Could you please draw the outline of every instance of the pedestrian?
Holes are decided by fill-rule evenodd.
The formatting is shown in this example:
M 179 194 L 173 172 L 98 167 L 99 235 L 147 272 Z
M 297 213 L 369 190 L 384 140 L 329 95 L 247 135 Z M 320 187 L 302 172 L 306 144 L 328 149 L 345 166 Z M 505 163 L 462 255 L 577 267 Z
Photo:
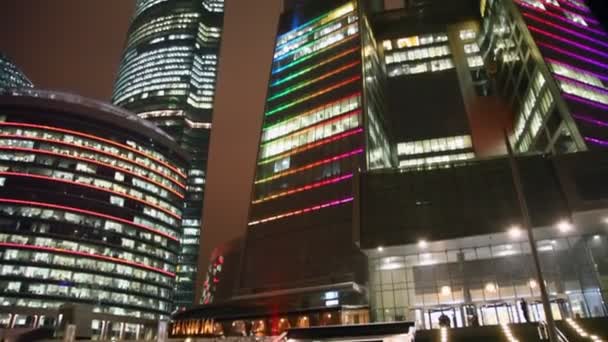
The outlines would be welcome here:
M 525 322 L 530 322 L 529 312 L 527 302 L 522 298 L 520 302 L 520 306 Z
M 451 322 L 449 317 L 444 313 L 442 311 L 442 313 L 439 318 L 439 326 L 442 327 L 449 327 L 451 326 Z

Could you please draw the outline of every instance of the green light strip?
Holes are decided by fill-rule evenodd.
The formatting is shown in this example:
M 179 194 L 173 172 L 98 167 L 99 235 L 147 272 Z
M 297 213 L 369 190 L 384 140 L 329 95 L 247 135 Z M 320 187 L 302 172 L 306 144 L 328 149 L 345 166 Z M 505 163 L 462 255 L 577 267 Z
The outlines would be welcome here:
M 325 48 L 296 60 L 288 64 L 277 69 L 272 71 L 272 75 L 283 71 L 294 66 L 298 65 L 315 56 L 326 51 L 335 47 L 336 46 L 349 41 L 357 37 L 358 35 L 359 34 L 354 34 L 354 35 L 342 40 L 335 43 Z
M 296 78 L 317 68 L 332 62 L 351 53 L 358 51 L 358 48 L 352 48 L 320 63 L 307 68 L 303 69 L 296 73 L 293 73 L 286 77 L 276 81 L 271 84 L 271 87 L 277 86 Z
M 311 94 L 291 102 L 282 105 L 272 110 L 265 113 L 265 116 L 270 116 L 279 112 L 315 97 L 329 92 L 340 87 L 353 82 L 360 79 L 362 77 L 359 75 L 356 76 L 336 84 L 324 89 Z
M 282 97 L 295 91 L 315 83 L 321 81 L 334 75 L 338 74 L 343 71 L 347 70 L 359 64 L 360 64 L 359 60 L 349 64 L 348 64 L 330 72 L 308 81 L 302 82 L 287 88 L 284 90 L 274 95 L 266 100 L 269 102 L 281 97 Z
M 338 12 L 344 8 L 350 6 L 354 6 L 350 2 L 340 7 L 333 9 L 299 26 L 295 29 L 289 31 L 283 34 L 277 38 L 277 41 L 281 40 L 283 37 L 295 32 L 302 30 L 311 25 L 314 24 L 323 19 L 330 16 L 336 12 Z M 284 42 L 276 45 L 278 47 L 283 46 L 289 42 L 302 37 L 311 33 L 310 32 L 303 35 L 294 37 Z M 347 13 L 351 13 L 353 10 L 346 12 Z M 336 19 L 337 17 L 330 19 L 331 20 Z

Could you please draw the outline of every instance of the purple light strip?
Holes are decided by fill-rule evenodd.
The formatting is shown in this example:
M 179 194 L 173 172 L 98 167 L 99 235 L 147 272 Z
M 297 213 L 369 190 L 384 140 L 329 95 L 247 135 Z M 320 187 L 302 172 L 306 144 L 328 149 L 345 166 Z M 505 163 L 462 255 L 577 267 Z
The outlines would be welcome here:
M 539 45 L 557 52 L 582 61 L 592 64 L 596 65 L 603 68 L 608 69 L 608 64 L 605 64 L 601 62 L 588 58 L 572 52 L 567 51 L 552 45 L 538 41 L 537 44 Z
M 608 141 L 591 137 L 584 137 L 584 140 L 587 141 L 603 146 L 608 147 Z
M 608 127 L 608 122 L 601 121 L 591 117 L 575 114 L 572 115 L 572 116 L 577 119 L 583 121 L 590 123 L 591 123 L 597 126 Z
M 543 13 L 544 14 L 555 18 L 568 24 L 575 26 L 584 30 L 592 32 L 602 36 L 608 36 L 608 35 L 605 31 L 593 29 L 588 27 L 574 22 L 566 18 L 547 11 L 545 11 L 522 2 L 518 0 L 514 0 L 524 8 L 533 10 L 539 13 Z
M 564 97 L 570 100 L 572 100 L 576 102 L 583 103 L 597 108 L 603 110 L 608 111 L 608 106 L 592 101 L 573 95 L 564 93 L 563 96 Z
M 608 90 L 604 88 L 593 85 L 576 80 L 571 78 L 556 74 L 553 74 L 554 77 L 559 80 L 562 81 L 576 84 L 583 88 L 588 88 L 593 91 L 595 90 L 602 93 L 608 94 Z
M 565 9 L 559 6 L 553 5 L 552 3 L 546 2 L 545 1 L 544 5 L 562 11 L 567 11 L 576 15 L 583 17 L 583 19 L 587 22 L 594 23 L 592 24 L 599 25 L 599 23 L 595 18 L 587 16 L 588 15 L 584 14 L 577 13 L 569 9 Z M 590 12 L 585 12 L 588 13 Z
M 603 46 L 608 47 L 608 43 L 602 40 L 596 39 L 586 35 L 578 32 L 553 23 L 550 21 L 545 20 L 529 13 L 523 13 L 524 16 L 542 23 L 543 24 L 560 30 L 583 39 L 585 39 L 595 43 Z
M 528 25 L 528 28 L 533 31 L 543 35 L 551 38 L 579 48 L 596 54 L 605 58 L 608 58 L 608 53 L 607 53 L 576 42 L 559 36 L 543 30 L 530 25 Z
M 550 58 L 545 58 L 545 60 L 551 63 L 558 64 L 560 64 L 564 66 L 570 68 L 579 72 L 588 74 L 598 78 L 604 80 L 608 81 L 608 76 L 603 75 L 579 68 L 571 65 L 567 63 Z
M 559 0 L 559 1 L 561 5 L 565 5 L 571 9 L 586 13 L 591 13 L 591 10 L 588 8 L 582 8 L 572 4 L 567 1 L 561 0 Z M 589 6 L 585 3 L 584 4 L 585 6 Z

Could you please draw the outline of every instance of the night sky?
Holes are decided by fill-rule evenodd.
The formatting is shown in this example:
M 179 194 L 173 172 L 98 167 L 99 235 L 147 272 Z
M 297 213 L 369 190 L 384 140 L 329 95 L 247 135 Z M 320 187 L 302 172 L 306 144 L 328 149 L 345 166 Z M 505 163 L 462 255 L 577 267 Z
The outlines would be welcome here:
M 245 227 L 266 90 L 274 39 L 281 0 L 227 0 L 225 25 L 212 135 L 205 204 L 204 244 L 207 256 L 211 247 L 239 234 Z M 2 0 L 0 6 L 0 49 L 18 64 L 38 87 L 64 90 L 103 100 L 109 100 L 135 0 Z M 604 23 L 608 17 L 606 13 L 607 0 L 592 0 L 593 7 L 601 10 Z

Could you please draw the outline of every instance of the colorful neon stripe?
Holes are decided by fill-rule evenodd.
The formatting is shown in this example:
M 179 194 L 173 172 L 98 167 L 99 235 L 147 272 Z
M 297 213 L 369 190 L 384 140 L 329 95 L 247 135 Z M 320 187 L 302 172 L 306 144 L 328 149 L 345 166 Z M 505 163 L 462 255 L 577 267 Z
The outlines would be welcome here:
M 545 60 L 551 63 L 555 64 L 559 64 L 563 66 L 577 71 L 578 72 L 588 74 L 597 78 L 608 81 L 608 76 L 603 75 L 579 68 L 563 62 L 562 61 L 558 61 L 554 59 L 549 58 L 545 58 Z
M 544 5 L 557 10 L 561 12 L 567 12 L 580 16 L 587 22 L 591 23 L 595 25 L 599 25 L 599 22 L 595 19 L 586 15 L 587 14 L 576 13 L 568 9 L 565 9 L 559 6 L 557 6 L 549 2 L 544 2 Z
M 581 24 L 572 21 L 566 18 L 555 14 L 548 11 L 544 11 L 538 8 L 532 6 L 528 4 L 522 2 L 518 0 L 515 0 L 518 4 L 527 9 L 531 9 L 537 12 L 550 16 L 568 24 L 572 25 L 584 30 L 603 36 L 608 36 L 606 32 L 590 28 Z
M 572 52 L 567 51 L 558 47 L 545 43 L 539 41 L 535 42 L 540 46 L 544 47 L 564 55 L 592 64 L 596 65 L 603 68 L 608 68 L 608 64 L 605 64 L 601 62 L 588 58 Z
M 294 149 L 288 150 L 289 151 L 266 159 L 261 160 L 257 165 L 263 165 L 283 158 L 289 156 L 311 149 L 320 146 L 331 143 L 338 140 L 363 132 L 363 128 L 358 128 L 321 140 L 317 142 L 308 144 Z
M 608 147 L 608 141 L 591 137 L 584 137 L 584 141 L 585 140 L 592 143 L 603 146 Z
M 357 75 L 333 85 L 329 87 L 308 95 L 303 97 L 299 99 L 282 105 L 268 112 L 266 112 L 265 116 L 270 116 L 289 108 L 318 96 L 328 93 L 336 89 L 354 82 L 361 79 L 361 75 Z
M 253 184 L 260 184 L 264 183 L 283 177 L 314 168 L 315 167 L 327 164 L 336 161 L 360 154 L 364 152 L 364 148 L 359 148 L 352 151 L 321 160 L 301 167 L 294 169 L 278 173 L 272 176 L 262 179 L 258 180 Z
M 259 220 L 253 221 L 248 224 L 250 226 L 286 218 L 320 210 L 325 208 L 332 207 L 348 203 L 353 201 L 355 199 L 352 197 L 348 197 L 340 200 L 336 200 L 328 202 L 314 206 L 302 209 L 289 212 L 282 214 L 269 217 Z
M 93 148 L 57 140 L 35 137 L 31 137 L 22 135 L 8 134 L 0 134 L 0 138 L 9 138 L 23 140 L 32 140 L 41 142 L 45 142 L 54 144 L 66 146 L 84 150 L 92 152 L 95 154 L 100 154 L 104 155 L 121 160 L 125 162 L 147 170 L 165 179 L 169 180 L 181 188 L 185 190 L 185 185 L 167 175 L 164 174 L 149 167 L 139 163 L 137 161 L 120 156 L 107 152 Z
M 360 64 L 360 61 L 355 61 L 325 74 L 311 80 L 305 81 L 291 86 L 267 99 L 268 102 L 272 101 L 276 99 L 289 94 L 295 91 L 328 78 L 332 76 L 340 73 L 344 71 L 352 68 Z
M 608 127 L 608 122 L 601 121 L 590 117 L 574 114 L 573 113 L 573 117 L 579 120 L 594 124 L 595 125 L 597 126 Z
M 270 140 L 264 142 L 261 146 L 261 148 L 274 143 L 278 140 L 283 139 L 304 133 L 326 125 L 342 120 L 347 117 L 358 116 L 361 112 L 360 108 L 356 110 L 344 113 L 326 120 L 320 121 L 312 125 L 303 127 L 297 130 L 292 131 L 287 133 L 283 135 L 278 136 Z
M 37 246 L 33 245 L 12 243 L 0 242 L 0 247 L 5 248 L 13 248 L 24 249 L 37 250 L 41 251 L 58 253 L 81 256 L 84 257 L 109 261 L 145 269 L 171 277 L 175 277 L 175 274 L 155 267 L 126 260 L 118 258 L 102 255 L 83 252 L 50 247 Z
M 304 186 L 287 191 L 282 192 L 277 194 L 261 198 L 257 200 L 252 201 L 253 204 L 258 204 L 270 200 L 290 195 L 297 193 L 314 189 L 328 185 L 334 184 L 352 178 L 353 174 L 352 173 L 346 175 L 340 176 L 326 180 L 314 183 Z
M 582 82 L 578 80 L 568 77 L 556 74 L 552 75 L 557 79 L 566 83 L 574 83 L 579 86 L 583 88 L 586 88 L 593 91 L 596 91 L 600 93 L 608 93 L 608 90 L 605 88 L 590 84 Z
M 274 123 L 268 126 L 263 127 L 263 130 L 267 130 L 276 126 L 292 120 L 296 120 L 300 117 L 311 114 L 317 111 L 319 111 L 325 108 L 348 99 L 362 95 L 361 92 L 357 92 L 350 95 L 341 98 L 331 102 L 321 105 L 320 106 L 302 113 L 296 114 L 292 116 L 283 118 L 281 120 Z
M 117 142 L 96 136 L 76 131 L 55 127 L 42 125 L 21 123 L 9 122 L 0 122 L 0 126 L 5 126 L 24 127 L 33 128 L 58 132 L 66 133 L 91 139 L 107 143 L 130 151 L 155 161 L 177 173 L 182 177 L 186 178 L 186 174 L 185 174 L 175 167 L 146 153 L 127 145 L 121 144 Z
M 608 106 L 601 104 L 597 102 L 585 99 L 575 95 L 569 94 L 564 93 L 562 96 L 566 98 L 577 102 L 586 104 L 597 108 L 603 110 L 608 110 Z
M 78 160 L 86 162 L 95 164 L 101 166 L 111 168 L 117 171 L 132 175 L 132 176 L 144 179 L 149 182 L 154 184 L 172 193 L 181 199 L 185 196 L 172 189 L 155 181 L 142 176 L 128 170 L 119 168 L 112 165 L 106 164 L 95 160 L 74 156 L 67 154 L 58 153 L 50 151 L 27 148 L 15 147 L 0 146 L 0 150 L 5 150 L 22 152 L 26 152 L 36 154 L 43 154 L 55 156 L 63 158 Z
M 603 46 L 608 47 L 608 43 L 604 41 L 597 39 L 591 37 L 573 30 L 555 24 L 551 22 L 538 17 L 529 13 L 523 13 L 524 16 L 531 19 L 552 27 L 575 36 L 589 41 Z
M 594 53 L 605 58 L 608 58 L 608 53 L 603 52 L 585 45 L 576 42 L 569 39 L 564 38 L 543 30 L 530 25 L 527 26 L 530 30 L 551 38 L 562 42 L 586 51 Z
M 308 36 L 309 35 L 322 29 L 328 23 L 333 20 L 341 17 L 354 11 L 354 7 L 352 3 L 348 3 L 340 7 L 332 10 L 313 19 L 312 19 L 306 23 L 300 25 L 295 29 L 289 31 L 279 36 L 277 40 L 278 41 L 282 40 L 284 36 L 286 36 L 295 32 L 303 29 L 323 19 L 327 19 L 327 21 L 321 23 L 322 26 L 308 32 L 294 37 L 289 39 L 284 42 L 278 44 L 277 47 L 280 47 L 293 40 Z
M 358 33 L 350 36 L 326 47 L 315 52 L 302 57 L 283 66 L 272 70 L 272 75 L 283 71 L 287 69 L 300 64 L 311 58 L 329 50 L 334 48 L 339 45 L 350 41 L 358 37 Z
M 13 172 L 0 172 L 0 176 L 6 176 L 23 177 L 32 178 L 57 182 L 90 188 L 99 191 L 110 193 L 118 196 L 125 197 L 130 199 L 152 207 L 165 213 L 179 220 L 181 219 L 181 216 L 174 213 L 157 205 L 150 203 L 138 198 L 125 193 L 118 192 L 108 189 L 84 183 L 81 183 L 64 179 L 45 176 L 33 174 Z
M 272 87 L 277 86 L 294 79 L 309 72 L 332 62 L 350 54 L 354 52 L 358 51 L 358 48 L 352 48 L 330 58 L 323 61 L 312 66 L 291 74 L 285 77 L 275 81 L 269 85 Z
M 583 8 L 570 3 L 571 2 L 560 0 L 559 0 L 560 4 L 565 5 L 570 8 L 573 9 L 586 13 L 591 13 L 591 10 L 588 8 L 587 7 Z M 587 6 L 584 4 L 583 4 L 583 5 Z
M 119 222 L 143 229 L 151 232 L 155 234 L 163 236 L 168 239 L 175 241 L 179 241 L 176 237 L 149 227 L 121 218 L 105 214 L 87 210 L 65 206 L 42 202 L 19 200 L 16 199 L 0 198 L 0 203 L 6 203 L 24 205 L 28 205 L 40 207 L 49 208 L 80 213 L 82 214 L 94 216 Z

